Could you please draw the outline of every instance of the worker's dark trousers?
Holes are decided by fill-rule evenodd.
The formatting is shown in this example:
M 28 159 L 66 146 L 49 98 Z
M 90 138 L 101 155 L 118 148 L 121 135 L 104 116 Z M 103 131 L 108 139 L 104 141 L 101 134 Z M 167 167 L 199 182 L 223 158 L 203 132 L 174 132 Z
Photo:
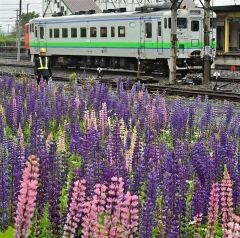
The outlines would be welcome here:
M 37 83 L 39 86 L 41 78 L 41 77 L 45 80 L 48 85 L 49 77 L 50 76 L 47 76 L 37 75 Z

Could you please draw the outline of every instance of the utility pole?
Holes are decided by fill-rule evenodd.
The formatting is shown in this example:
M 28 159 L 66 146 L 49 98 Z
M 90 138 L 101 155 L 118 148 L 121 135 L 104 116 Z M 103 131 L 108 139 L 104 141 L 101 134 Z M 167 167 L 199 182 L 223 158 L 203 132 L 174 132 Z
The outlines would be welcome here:
M 21 21 L 22 5 L 22 0 L 20 0 L 19 5 L 18 24 L 17 23 L 18 27 L 18 33 L 17 48 L 17 61 L 20 61 L 20 55 L 21 39 Z
M 182 2 L 182 0 L 171 0 L 172 4 L 171 11 L 171 54 L 169 62 L 169 83 L 172 84 L 176 84 L 176 70 L 177 52 L 177 10 L 180 6 Z
M 29 8 L 30 3 L 27 3 L 27 17 L 28 15 L 29 10 L 28 12 Z
M 210 47 L 210 42 L 209 38 L 210 28 L 210 0 L 205 0 L 204 5 L 205 10 L 204 13 L 204 56 L 203 61 L 204 59 L 203 66 L 203 84 L 208 84 L 210 80 L 211 74 L 211 66 Z

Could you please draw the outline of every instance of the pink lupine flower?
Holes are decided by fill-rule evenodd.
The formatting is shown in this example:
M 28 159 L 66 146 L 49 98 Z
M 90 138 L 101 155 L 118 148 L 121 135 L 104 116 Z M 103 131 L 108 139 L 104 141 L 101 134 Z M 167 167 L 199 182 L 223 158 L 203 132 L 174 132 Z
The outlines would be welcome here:
M 71 202 L 69 206 L 69 210 L 67 215 L 67 219 L 64 228 L 64 232 L 63 237 L 66 238 L 73 238 L 76 232 L 77 227 L 81 217 L 84 210 L 85 194 L 86 186 L 85 188 L 86 181 L 84 180 L 78 180 L 74 182 L 73 192 L 72 193 Z
M 204 214 L 200 213 L 198 214 L 193 217 L 193 221 L 192 224 L 194 224 L 194 238 L 202 237 L 200 235 L 200 228 L 203 217 L 203 215 Z
M 214 238 L 215 236 L 215 222 L 216 224 L 219 208 L 219 194 L 220 188 L 219 190 L 219 185 L 218 183 L 214 183 L 213 185 L 212 183 L 212 188 L 210 194 L 209 208 L 208 217 L 208 232 L 206 238 Z
M 65 136 L 65 135 L 64 131 L 61 131 L 58 139 L 57 146 L 57 151 L 60 153 L 65 153 L 66 151 Z
M 224 231 L 224 237 L 229 238 L 240 238 L 240 217 L 232 213 L 231 215 L 232 221 L 228 222 Z
M 232 182 L 229 174 L 226 167 L 225 166 L 223 181 L 222 179 L 221 186 L 221 198 L 222 216 L 222 220 L 223 230 L 225 230 L 229 221 L 230 223 L 232 220 L 231 213 L 232 215 L 233 209 L 233 203 L 232 186 Z
M 18 197 L 18 201 L 17 206 L 15 224 L 15 238 L 24 238 L 28 236 L 28 234 L 29 228 L 31 224 L 31 220 L 33 216 L 36 203 L 37 189 L 38 185 L 39 169 L 39 165 L 38 160 L 35 155 L 30 155 L 26 163 L 26 166 L 23 172 L 22 181 L 20 187 L 20 193 Z
M 95 110 L 94 112 L 92 109 L 90 119 L 90 127 L 95 129 L 96 131 L 97 129 L 97 122 Z M 90 129 L 89 127 L 88 129 Z
M 125 229 L 124 233 L 124 237 L 134 237 L 134 233 L 137 231 L 139 219 L 139 211 L 138 206 L 139 208 L 139 203 L 138 196 L 134 195 L 131 195 L 130 192 L 127 192 L 124 200 L 121 207 L 121 223 Z
M 82 229 L 82 238 L 85 238 L 94 237 L 94 233 L 97 233 L 98 231 L 97 229 L 98 225 L 98 221 L 97 204 L 96 206 L 97 202 L 96 197 L 93 197 L 93 199 L 84 203 L 84 209 L 83 211 L 85 215 L 83 216 Z
M 85 110 L 84 113 L 84 124 L 86 131 L 89 127 L 90 129 L 90 123 L 89 125 L 90 119 L 89 110 Z
M 100 122 L 99 122 L 102 134 L 103 135 L 107 134 L 106 133 L 106 132 L 108 125 L 108 116 L 107 109 L 107 105 L 104 101 L 104 103 L 102 103 L 102 109 L 100 111 L 99 116 Z

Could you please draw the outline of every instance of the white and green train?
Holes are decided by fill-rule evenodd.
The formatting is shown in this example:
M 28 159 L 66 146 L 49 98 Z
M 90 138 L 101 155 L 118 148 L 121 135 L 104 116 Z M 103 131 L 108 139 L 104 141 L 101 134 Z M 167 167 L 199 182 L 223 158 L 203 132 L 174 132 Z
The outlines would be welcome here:
M 47 55 L 51 56 L 54 63 L 63 66 L 72 66 L 81 67 L 81 66 L 132 69 L 137 69 L 138 62 L 141 62 L 141 68 L 150 73 L 156 69 L 166 73 L 168 70 L 168 62 L 171 52 L 171 11 L 169 7 L 155 7 L 145 6 L 133 12 L 115 12 L 95 14 L 87 14 L 55 17 L 37 18 L 30 21 L 29 28 L 30 55 L 35 55 L 39 54 L 39 49 L 43 47 L 47 49 Z M 186 64 L 190 67 L 201 66 L 204 49 L 204 32 L 203 28 L 204 10 L 199 8 L 192 9 L 179 9 L 177 21 L 177 64 L 178 68 L 186 68 Z M 210 35 L 211 47 L 211 52 L 214 57 L 216 45 L 216 30 L 213 23 Z M 211 23 L 215 22 L 215 14 L 211 13 Z

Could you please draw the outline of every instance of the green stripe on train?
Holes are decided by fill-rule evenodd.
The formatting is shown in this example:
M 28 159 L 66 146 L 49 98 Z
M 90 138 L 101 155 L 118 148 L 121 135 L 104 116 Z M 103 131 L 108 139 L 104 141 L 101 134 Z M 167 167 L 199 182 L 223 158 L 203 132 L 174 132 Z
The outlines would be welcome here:
M 146 48 L 151 49 L 159 48 L 168 49 L 172 46 L 170 42 L 158 42 L 160 43 L 154 42 L 149 42 L 141 43 L 141 44 L 137 42 L 30 42 L 30 47 L 47 47 L 52 48 L 50 47 L 63 48 L 131 48 L 135 49 L 140 48 Z M 187 49 L 196 48 L 202 48 L 204 44 L 202 43 L 204 42 L 195 43 L 197 42 L 178 42 L 178 48 L 189 48 Z M 215 49 L 215 44 L 213 44 L 213 45 Z

